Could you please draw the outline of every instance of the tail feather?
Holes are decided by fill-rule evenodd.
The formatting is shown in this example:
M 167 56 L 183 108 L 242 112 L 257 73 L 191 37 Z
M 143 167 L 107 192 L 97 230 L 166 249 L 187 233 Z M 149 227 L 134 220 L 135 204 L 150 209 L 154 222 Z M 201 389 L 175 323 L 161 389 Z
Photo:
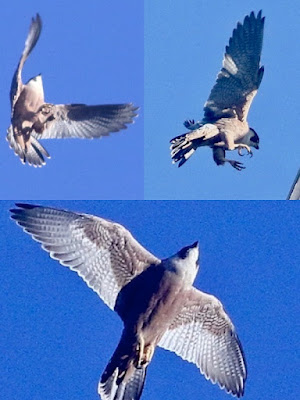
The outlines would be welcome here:
M 102 400 L 139 400 L 141 396 L 145 380 L 146 374 L 146 367 L 142 367 L 140 368 L 134 368 L 129 379 L 123 379 L 119 378 L 119 368 L 116 368 L 110 376 L 106 377 L 104 373 L 99 383 L 98 388 L 98 392 Z M 105 380 L 103 380 L 105 376 Z
M 12 148 L 17 156 L 18 156 L 23 164 L 27 163 L 35 167 L 42 167 L 46 163 L 44 157 L 50 158 L 49 154 L 43 146 L 31 135 L 30 142 L 27 149 L 23 149 L 20 145 L 15 139 L 13 133 L 13 129 L 11 125 L 7 132 L 7 140 L 9 143 L 10 148 Z
M 191 156 L 194 152 L 195 152 L 196 148 L 193 143 L 193 141 L 189 139 L 190 134 L 183 134 L 185 135 L 181 135 L 174 138 L 170 141 L 171 145 L 170 147 L 171 151 L 172 162 L 175 163 L 179 161 L 178 167 L 182 166 Z
M 102 400 L 136 400 L 140 399 L 144 384 L 147 365 L 137 366 L 136 342 L 131 338 L 127 336 L 125 331 L 113 355 L 101 377 L 98 387 L 98 392 Z
M 191 132 L 178 136 L 174 138 L 170 141 L 171 156 L 174 164 L 179 161 L 178 167 L 182 166 L 187 160 L 188 160 L 198 147 L 207 145 L 210 146 L 219 140 L 219 130 L 217 126 L 211 123 L 207 123 L 203 124 L 201 123 L 199 127 Z

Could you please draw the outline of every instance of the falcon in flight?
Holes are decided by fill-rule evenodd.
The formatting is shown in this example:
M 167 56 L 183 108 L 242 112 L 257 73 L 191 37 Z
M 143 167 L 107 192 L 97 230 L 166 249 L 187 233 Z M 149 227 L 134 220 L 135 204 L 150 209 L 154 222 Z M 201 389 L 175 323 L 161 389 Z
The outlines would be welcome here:
M 53 104 L 45 102 L 42 78 L 40 74 L 23 84 L 21 75 L 24 63 L 38 41 L 42 27 L 42 22 L 38 13 L 31 23 L 23 52 L 13 78 L 10 91 L 11 109 L 11 124 L 7 132 L 7 139 L 10 146 L 20 158 L 22 162 L 36 167 L 40 167 L 45 164 L 45 157 L 50 158 L 49 154 L 45 148 L 40 144 L 39 139 L 68 138 L 99 138 L 103 136 L 107 136 L 112 132 L 127 128 L 126 124 L 132 123 L 138 108 L 131 103 L 88 106 L 84 104 Z
M 238 150 L 239 155 L 243 155 L 241 150 L 245 149 L 252 157 L 251 147 L 259 149 L 259 138 L 254 129 L 249 127 L 247 120 L 248 113 L 253 99 L 256 94 L 262 80 L 264 72 L 264 67 L 260 65 L 260 60 L 262 48 L 264 25 L 264 19 L 260 10 L 256 17 L 254 12 L 245 17 L 243 24 L 238 23 L 229 41 L 223 61 L 223 66 L 217 77 L 216 82 L 204 107 L 204 118 L 200 121 L 188 120 L 184 122 L 184 126 L 192 132 L 175 137 L 171 141 L 171 156 L 174 163 L 179 162 L 178 167 L 182 166 L 190 157 L 198 147 L 209 146 L 213 152 L 213 158 L 217 165 L 223 165 L 227 162 L 240 171 L 245 168 L 242 163 L 225 157 L 226 150 Z
M 246 366 L 242 348 L 233 324 L 218 299 L 197 289 L 193 285 L 199 266 L 199 249 L 198 242 L 183 248 L 171 257 L 161 260 L 142 247 L 124 227 L 116 223 L 91 215 L 75 213 L 57 209 L 25 204 L 17 204 L 18 208 L 11 210 L 13 219 L 34 239 L 42 244 L 42 248 L 50 253 L 50 256 L 77 273 L 123 321 L 124 327 L 120 341 L 99 382 L 98 392 L 102 400 L 137 400 L 141 397 L 147 368 L 157 346 L 174 352 L 185 360 L 194 363 L 206 377 L 234 396 L 239 397 L 243 396 L 246 377 Z

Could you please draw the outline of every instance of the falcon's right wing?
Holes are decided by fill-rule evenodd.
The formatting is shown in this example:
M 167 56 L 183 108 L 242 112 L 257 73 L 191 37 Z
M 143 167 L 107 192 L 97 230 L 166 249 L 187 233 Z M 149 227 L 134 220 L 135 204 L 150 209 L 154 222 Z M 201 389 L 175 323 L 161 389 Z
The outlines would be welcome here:
M 246 376 L 246 366 L 242 348 L 232 323 L 219 300 L 192 287 L 187 297 L 183 309 L 177 316 L 163 336 L 158 344 L 160 347 L 174 352 L 185 360 L 195 363 L 205 377 L 214 383 L 218 383 L 220 387 L 235 396 L 239 397 L 243 395 Z
M 256 94 L 261 82 L 265 68 L 260 67 L 260 60 L 262 48 L 264 25 L 264 17 L 261 16 L 262 12 L 260 10 L 256 18 L 254 12 L 245 17 L 243 24 L 238 23 L 226 48 L 226 52 L 223 61 L 223 67 L 217 76 L 217 80 L 204 107 L 205 114 L 205 118 L 209 120 L 216 119 L 223 117 L 233 117 L 237 116 L 241 121 L 245 121 L 253 99 Z
M 42 243 L 42 248 L 50 253 L 50 256 L 77 273 L 102 299 L 113 310 L 116 299 L 121 288 L 150 265 L 160 263 L 160 260 L 150 253 L 135 240 L 129 231 L 119 224 L 91 215 L 75 213 L 63 210 L 26 204 L 16 204 L 19 208 L 11 210 L 13 219 L 38 242 Z

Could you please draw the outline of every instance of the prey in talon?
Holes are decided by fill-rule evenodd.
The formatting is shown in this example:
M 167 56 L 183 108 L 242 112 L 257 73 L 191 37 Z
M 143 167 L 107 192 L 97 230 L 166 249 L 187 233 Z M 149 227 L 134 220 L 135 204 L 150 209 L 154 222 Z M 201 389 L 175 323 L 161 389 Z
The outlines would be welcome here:
M 217 165 L 224 165 L 228 163 L 235 169 L 240 171 L 245 168 L 241 162 L 226 158 L 226 151 L 237 150 L 241 157 L 245 148 L 247 155 L 253 156 L 251 148 L 259 149 L 259 138 L 255 130 L 248 125 L 247 118 L 252 101 L 258 90 L 264 74 L 264 67 L 260 65 L 260 61 L 262 48 L 265 17 L 262 17 L 262 10 L 257 15 L 253 12 L 246 16 L 243 23 L 238 23 L 226 48 L 222 68 L 212 89 L 209 97 L 204 106 L 204 116 L 201 121 L 185 120 L 184 125 L 190 132 L 177 136 L 170 141 L 171 155 L 173 162 L 181 166 L 188 160 L 198 147 L 209 146 L 213 152 L 213 159 Z

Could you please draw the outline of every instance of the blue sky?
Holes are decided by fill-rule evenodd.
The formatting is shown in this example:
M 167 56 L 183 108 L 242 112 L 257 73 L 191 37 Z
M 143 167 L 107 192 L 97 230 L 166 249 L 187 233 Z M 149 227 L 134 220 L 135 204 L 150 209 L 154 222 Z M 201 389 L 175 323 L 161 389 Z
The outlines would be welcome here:
M 47 198 L 82 199 L 134 199 L 143 197 L 143 66 L 144 60 L 143 27 L 143 2 L 136 0 L 130 0 L 123 2 L 90 0 L 85 2 L 59 1 L 44 2 L 33 0 L 26 2 L 12 0 L 3 7 L 0 33 L 2 38 L 0 46 L 1 54 L 6 56 L 1 71 L 1 89 L 0 98 L 1 110 L 0 123 L 2 130 L 0 152 L 1 158 L 0 199 L 15 198 L 43 199 Z M 9 92 L 12 77 L 22 52 L 32 16 L 40 12 L 43 23 L 43 28 L 40 40 L 24 66 L 23 82 L 42 72 L 46 101 L 57 103 L 76 103 L 99 104 L 132 102 L 141 107 L 140 114 L 134 125 L 130 125 L 128 129 L 99 140 L 47 140 L 42 142 L 52 156 L 44 168 L 38 169 L 28 166 L 24 166 L 9 148 L 5 138 L 10 121 L 10 111 Z
M 299 259 L 299 211 L 294 202 L 129 202 L 40 201 L 39 203 L 102 216 L 124 224 L 142 244 L 155 255 L 161 258 L 170 256 L 184 246 L 199 240 L 201 251 L 200 271 L 194 285 L 220 298 L 234 323 L 246 353 L 249 376 L 244 399 L 298 399 L 298 384 L 295 375 L 297 369 L 299 334 L 295 329 L 299 313 L 298 303 Z M 25 400 L 39 399 L 48 400 L 58 399 L 65 400 L 98 399 L 96 391 L 98 380 L 117 344 L 122 329 L 120 320 L 77 275 L 50 258 L 36 243 L 9 219 L 8 210 L 15 205 L 12 201 L 1 201 L 0 206 L 0 242 L 2 246 L 2 275 L 0 292 L 1 314 L 0 366 L 1 374 L 1 394 L 4 399 Z M 232 398 L 201 376 L 197 368 L 169 352 L 158 348 L 149 369 L 142 400 L 163 399 L 179 400 L 183 398 L 224 400 Z
M 296 44 L 300 36 L 300 11 L 298 1 L 292 0 L 285 1 L 255 0 L 242 1 L 190 0 L 164 0 L 146 1 L 145 12 L 145 196 L 149 199 L 285 199 L 299 167 L 300 148 L 298 144 L 299 133 L 297 127 L 299 123 L 300 57 Z M 256 130 L 260 137 L 260 151 L 254 151 L 254 158 L 245 157 L 240 160 L 245 163 L 246 170 L 238 172 L 229 165 L 217 167 L 212 159 L 211 150 L 207 148 L 199 149 L 182 168 L 172 165 L 169 152 L 169 140 L 186 131 L 182 124 L 185 119 L 201 119 L 203 106 L 207 99 L 221 65 L 223 55 L 230 36 L 237 23 L 253 10 L 257 12 L 261 9 L 266 17 L 264 41 L 262 55 L 262 63 L 265 67 L 265 74 L 259 91 L 253 102 L 249 115 L 249 124 Z M 239 159 L 238 155 L 231 151 L 232 158 Z

